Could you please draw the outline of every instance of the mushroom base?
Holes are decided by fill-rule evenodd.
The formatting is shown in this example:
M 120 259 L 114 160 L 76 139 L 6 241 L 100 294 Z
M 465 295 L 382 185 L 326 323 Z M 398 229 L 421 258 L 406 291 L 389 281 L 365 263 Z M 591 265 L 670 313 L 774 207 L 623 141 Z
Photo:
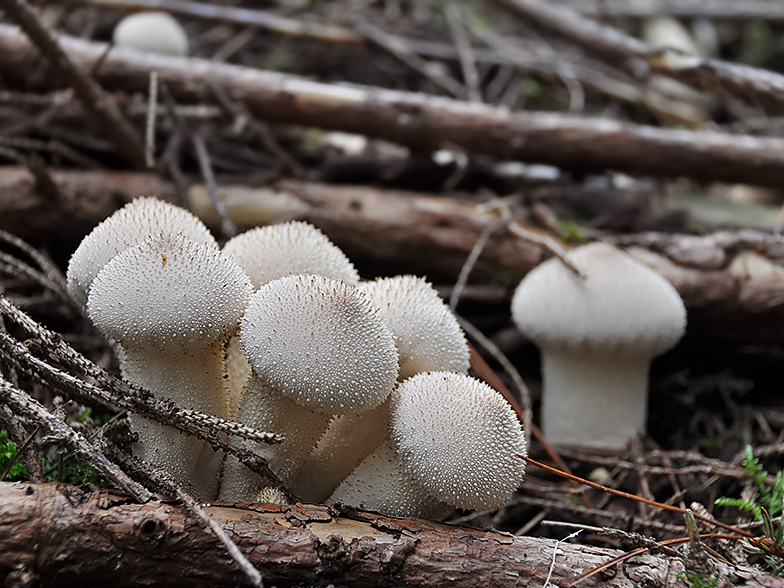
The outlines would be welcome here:
M 613 355 L 602 355 L 586 353 L 550 353 L 543 354 L 543 391 L 542 426 L 545 437 L 551 444 L 583 446 L 610 449 L 624 449 L 631 438 L 644 433 L 646 424 L 648 379 L 650 358 L 631 357 L 620 352 Z
M 281 444 L 269 445 L 235 439 L 230 443 L 240 445 L 265 459 L 273 472 L 280 477 L 283 483 L 290 486 L 294 472 L 317 445 L 318 440 L 327 429 L 331 417 L 299 405 L 279 394 L 265 388 L 256 377 L 252 376 L 233 420 L 258 429 L 280 434 L 285 438 Z M 246 467 L 236 458 L 229 455 L 225 461 L 223 479 L 219 496 L 222 501 L 251 501 L 271 483 Z

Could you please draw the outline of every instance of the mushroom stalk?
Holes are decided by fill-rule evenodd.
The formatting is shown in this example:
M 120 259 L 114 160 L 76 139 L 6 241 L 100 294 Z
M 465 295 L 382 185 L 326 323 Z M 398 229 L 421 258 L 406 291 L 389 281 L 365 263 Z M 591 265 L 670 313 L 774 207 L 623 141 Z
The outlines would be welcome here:
M 153 391 L 158 397 L 170 400 L 179 405 L 223 418 L 229 418 L 226 397 L 218 393 L 226 388 L 222 376 L 225 369 L 221 342 L 207 346 L 191 345 L 161 346 L 152 342 L 145 346 L 123 345 L 121 365 L 123 376 L 127 381 Z M 167 471 L 197 497 L 208 498 L 217 496 L 223 454 L 213 450 L 209 444 L 167 426 L 132 413 L 129 417 L 132 430 L 140 435 L 140 442 L 133 445 L 134 453 L 139 457 Z M 203 391 L 216 391 L 212 395 Z
M 404 469 L 391 442 L 388 438 L 356 468 L 338 487 L 327 500 L 328 504 L 341 503 L 359 506 L 364 509 L 380 512 L 390 516 L 397 516 L 409 518 L 418 518 L 441 519 L 451 511 L 451 507 L 437 500 L 424 491 Z
M 231 442 L 252 451 L 265 460 L 269 466 L 281 479 L 288 481 L 296 467 L 306 458 L 328 426 L 331 416 L 299 405 L 283 395 L 270 391 L 259 378 L 251 376 L 245 390 L 245 398 L 250 400 L 242 403 L 233 420 L 262 430 L 279 431 L 284 435 L 284 443 L 277 447 L 247 441 Z M 225 461 L 222 485 L 220 491 L 220 499 L 227 501 L 246 501 L 258 496 L 270 483 L 250 470 L 234 456 L 228 456 Z
M 543 397 L 542 421 L 544 434 L 550 443 L 565 445 L 585 445 L 602 448 L 613 448 L 624 447 L 631 438 L 644 433 L 647 414 L 647 391 L 650 358 L 627 355 L 622 353 L 602 354 L 550 349 L 542 354 L 543 387 L 548 392 Z

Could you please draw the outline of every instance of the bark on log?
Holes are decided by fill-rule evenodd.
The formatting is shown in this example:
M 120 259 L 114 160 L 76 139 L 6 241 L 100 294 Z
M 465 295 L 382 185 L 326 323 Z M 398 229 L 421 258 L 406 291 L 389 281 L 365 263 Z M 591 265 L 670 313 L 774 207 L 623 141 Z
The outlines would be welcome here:
M 221 187 L 230 216 L 239 227 L 247 228 L 263 220 L 270 222 L 284 218 L 298 218 L 316 224 L 357 263 L 378 273 L 418 273 L 438 282 L 453 282 L 483 230 L 497 217 L 477 213 L 471 203 L 457 199 L 373 188 L 338 186 L 282 179 L 273 190 Z M 784 342 L 784 275 L 776 274 L 765 276 L 744 276 L 727 272 L 727 267 L 737 254 L 752 251 L 784 267 L 784 240 L 755 231 L 720 232 L 703 237 L 649 233 L 632 234 L 614 238 L 622 246 L 651 251 L 644 260 L 657 268 L 678 289 L 688 309 L 691 333 L 730 341 L 778 344 Z M 77 221 L 80 217 L 59 209 L 35 191 L 33 175 L 18 168 L 0 168 L 0 228 L 14 233 L 42 238 L 54 226 L 75 239 L 85 233 Z M 173 189 L 150 174 L 117 174 L 102 172 L 55 172 L 58 187 L 83 217 L 83 224 L 95 224 L 128 199 L 138 195 L 161 194 L 169 197 Z M 476 276 L 524 275 L 548 256 L 539 246 L 524 241 L 502 229 L 491 237 L 476 268 Z M 218 217 L 196 190 L 191 190 L 193 208 L 209 222 Z M 289 194 L 288 204 L 270 203 L 282 193 Z
M 417 586 L 482 587 L 543 586 L 553 558 L 554 541 L 444 525 L 428 521 L 397 519 L 345 509 L 344 516 L 323 506 L 279 506 L 257 505 L 217 505 L 206 508 L 265 577 L 265 586 L 320 586 L 332 583 L 345 587 Z M 155 501 L 144 505 L 130 503 L 127 498 L 88 486 L 75 487 L 54 484 L 4 483 L 0 485 L 0 577 L 7 586 L 64 586 L 109 585 L 119 588 L 164 584 L 169 587 L 242 586 L 247 581 L 211 534 L 207 533 L 175 503 Z M 677 574 L 685 569 L 683 561 L 670 557 L 644 554 L 627 561 L 610 571 L 587 580 L 584 585 L 611 588 L 630 588 L 640 586 L 688 586 Z M 622 553 L 615 550 L 565 543 L 559 545 L 551 582 L 561 586 L 588 570 Z M 715 563 L 714 568 L 718 588 L 742 585 L 746 588 L 784 587 L 784 581 L 745 567 L 734 567 Z
M 355 132 L 396 142 L 420 151 L 434 151 L 445 146 L 512 159 L 550 164 L 577 171 L 617 170 L 670 177 L 685 176 L 701 180 L 737 182 L 776 187 L 784 184 L 784 141 L 718 133 L 671 130 L 547 113 L 510 112 L 501 108 L 379 88 L 318 83 L 283 74 L 195 59 L 168 57 L 115 48 L 107 54 L 107 45 L 60 36 L 59 41 L 72 60 L 89 71 L 106 55 L 94 76 L 107 88 L 146 93 L 153 69 L 179 100 L 201 101 L 215 83 L 234 99 L 245 104 L 258 117 L 278 123 L 292 123 Z M 36 50 L 17 28 L 0 24 L 0 74 L 7 80 L 23 81 L 39 63 Z

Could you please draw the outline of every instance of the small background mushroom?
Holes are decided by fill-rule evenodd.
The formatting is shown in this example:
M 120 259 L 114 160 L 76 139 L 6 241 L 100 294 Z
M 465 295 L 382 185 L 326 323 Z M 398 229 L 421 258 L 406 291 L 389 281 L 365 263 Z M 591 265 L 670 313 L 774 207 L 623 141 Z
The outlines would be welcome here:
M 659 274 L 618 249 L 603 243 L 596 243 L 573 249 L 568 258 L 587 273 L 587 279 L 582 279 L 555 257 L 530 272 L 517 288 L 512 303 L 512 316 L 519 330 L 538 345 L 542 353 L 542 428 L 549 441 L 556 444 L 577 445 L 614 449 L 623 449 L 629 440 L 645 431 L 649 366 L 653 358 L 674 346 L 684 333 L 686 322 L 685 308 L 675 289 Z

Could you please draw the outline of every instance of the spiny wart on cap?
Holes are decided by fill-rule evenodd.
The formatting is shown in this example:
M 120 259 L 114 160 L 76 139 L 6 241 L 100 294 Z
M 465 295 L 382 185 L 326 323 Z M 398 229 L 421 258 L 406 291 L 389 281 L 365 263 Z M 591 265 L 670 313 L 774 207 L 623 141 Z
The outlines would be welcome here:
M 517 288 L 512 301 L 512 317 L 519 330 L 541 348 L 543 367 L 543 430 L 550 443 L 622 449 L 633 436 L 644 433 L 647 410 L 648 373 L 651 360 L 675 345 L 685 331 L 686 312 L 682 301 L 673 286 L 654 270 L 608 244 L 596 243 L 574 249 L 568 256 L 571 260 L 588 273 L 587 279 L 581 279 L 555 258 L 543 263 L 528 274 Z
M 526 455 L 527 447 L 521 426 L 512 409 L 499 393 L 467 375 L 445 372 L 430 372 L 417 375 L 399 384 L 390 398 L 390 438 L 368 457 L 342 482 L 328 499 L 328 504 L 338 501 L 379 511 L 390 516 L 419 516 L 431 518 L 442 517 L 450 508 L 493 509 L 507 501 L 522 481 L 526 463 L 517 455 Z
M 82 306 L 86 305 L 89 288 L 96 275 L 113 257 L 131 247 L 140 244 L 148 235 L 164 233 L 180 234 L 196 242 L 206 244 L 217 250 L 217 244 L 207 228 L 198 218 L 184 209 L 153 197 L 142 197 L 134 200 L 117 211 L 94 228 L 92 232 L 85 237 L 70 259 L 67 274 L 67 286 L 69 294 Z
M 353 284 L 359 283 L 359 274 L 344 253 L 317 228 L 305 222 L 294 221 L 252 229 L 227 241 L 223 251 L 232 256 L 235 260 L 246 272 L 256 288 L 276 279 L 297 274 L 319 275 Z
M 400 368 L 399 381 L 425 371 L 444 371 L 467 373 L 470 362 L 470 351 L 462 331 L 455 317 L 432 286 L 422 278 L 410 275 L 380 278 L 373 282 L 359 284 L 360 288 L 380 311 L 382 319 L 392 332 L 399 355 Z
M 240 319 L 250 297 L 249 279 L 239 266 L 217 249 L 196 243 L 181 235 L 161 233 L 149 237 L 139 246 L 127 249 L 104 267 L 92 283 L 88 305 L 88 311 L 92 320 L 107 336 L 120 341 L 122 345 L 145 343 L 165 346 L 168 342 L 204 344 L 218 339 L 223 340 L 237 332 Z

